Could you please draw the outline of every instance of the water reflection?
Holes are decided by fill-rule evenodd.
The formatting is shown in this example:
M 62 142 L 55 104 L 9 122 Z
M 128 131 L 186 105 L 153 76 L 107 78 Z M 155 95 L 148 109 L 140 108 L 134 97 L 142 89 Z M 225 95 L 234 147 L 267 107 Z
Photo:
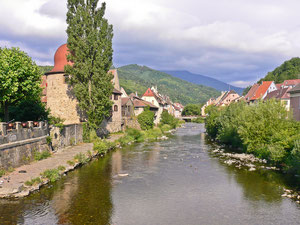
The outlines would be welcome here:
M 203 126 L 195 124 L 185 124 L 186 128 L 178 130 L 174 137 L 162 142 L 136 144 L 113 152 L 69 174 L 61 180 L 24 199 L 14 201 L 0 200 L 0 224 L 142 224 L 297 224 L 300 219 L 300 210 L 291 200 L 281 198 L 281 187 L 287 184 L 287 178 L 281 174 L 273 171 L 260 170 L 252 172 L 226 165 L 218 158 L 213 157 L 209 152 L 214 146 L 207 139 L 203 131 Z M 128 172 L 129 176 L 123 177 L 117 175 Z M 289 184 L 294 183 L 289 179 Z

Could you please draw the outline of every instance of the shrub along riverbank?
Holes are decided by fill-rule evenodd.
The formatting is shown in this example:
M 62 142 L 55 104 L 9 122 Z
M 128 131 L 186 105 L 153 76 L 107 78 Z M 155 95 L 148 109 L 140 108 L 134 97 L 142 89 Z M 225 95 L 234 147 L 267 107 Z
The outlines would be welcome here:
M 206 129 L 209 136 L 221 143 L 231 146 L 244 152 L 253 154 L 260 158 L 268 160 L 268 162 L 277 166 L 290 173 L 300 174 L 300 123 L 292 119 L 290 113 L 287 112 L 280 102 L 273 100 L 263 102 L 259 102 L 253 105 L 248 105 L 242 102 L 233 104 L 227 107 L 219 107 L 211 106 L 207 108 L 208 115 L 205 122 Z

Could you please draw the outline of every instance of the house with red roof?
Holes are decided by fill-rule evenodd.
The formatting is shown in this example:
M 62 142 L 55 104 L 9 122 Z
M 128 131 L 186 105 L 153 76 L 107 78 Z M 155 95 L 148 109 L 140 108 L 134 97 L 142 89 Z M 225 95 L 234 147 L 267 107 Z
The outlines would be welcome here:
M 225 106 L 229 105 L 233 102 L 240 97 L 239 94 L 238 94 L 233 90 L 229 90 L 231 91 L 226 91 L 222 98 L 221 97 L 220 101 L 216 103 L 216 106 Z
M 254 95 L 259 87 L 259 84 L 256 83 L 254 84 L 253 85 L 245 96 L 245 99 L 248 103 L 250 100 Z
M 142 99 L 148 102 L 149 102 L 157 107 L 158 107 L 158 109 L 157 116 L 155 120 L 155 124 L 158 124 L 160 122 L 161 116 L 161 115 L 163 111 L 166 107 L 167 104 L 159 94 L 157 93 L 155 88 L 148 88 L 144 94 L 143 93 Z
M 300 79 L 294 79 L 292 80 L 286 80 L 282 83 L 282 87 L 284 88 L 291 87 L 293 88 L 294 87 L 298 84 L 300 83 Z
M 277 100 L 281 101 L 282 105 L 284 105 L 285 106 L 287 111 L 291 110 L 290 109 L 290 95 L 289 90 L 293 89 L 290 87 L 286 87 L 288 88 L 282 88 L 269 93 L 267 95 L 264 99 L 265 100 L 273 99 L 277 99 Z
M 267 95 L 269 93 L 273 91 L 277 90 L 277 88 L 274 82 L 272 81 L 263 81 L 261 85 L 259 85 L 259 86 L 252 96 L 250 100 L 250 102 L 254 102 L 261 99 L 263 100 Z

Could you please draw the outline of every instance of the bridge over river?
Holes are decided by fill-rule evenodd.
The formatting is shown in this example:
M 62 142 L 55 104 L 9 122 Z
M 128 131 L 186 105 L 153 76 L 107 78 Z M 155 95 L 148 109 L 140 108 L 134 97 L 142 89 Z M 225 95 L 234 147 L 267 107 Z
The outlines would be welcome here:
M 160 142 L 140 143 L 131 145 L 122 149 L 118 149 L 101 158 L 92 161 L 88 164 L 71 172 L 60 180 L 44 187 L 40 191 L 24 199 L 14 199 L 0 200 L 0 224 L 92 224 L 103 225 L 110 224 L 125 225 L 140 224 L 147 225 L 170 224 L 174 225 L 225 224 L 267 224 L 299 224 L 300 218 L 300 205 L 291 199 L 282 197 L 283 188 L 296 189 L 300 187 L 300 177 L 290 177 L 277 171 L 272 171 L 258 167 L 255 171 L 249 171 L 249 168 L 240 168 L 225 163 L 226 159 L 217 155 L 214 150 L 219 148 L 216 144 L 209 142 L 204 131 L 203 124 L 186 123 L 183 128 L 178 129 L 174 136 Z
M 196 119 L 200 116 L 183 116 L 178 118 L 187 122 L 190 122 L 194 119 Z

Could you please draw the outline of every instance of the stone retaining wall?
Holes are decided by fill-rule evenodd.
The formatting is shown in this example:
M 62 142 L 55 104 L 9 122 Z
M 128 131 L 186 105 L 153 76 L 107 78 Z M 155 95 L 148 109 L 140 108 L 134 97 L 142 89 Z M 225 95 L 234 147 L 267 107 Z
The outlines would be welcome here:
M 69 125 L 65 125 L 62 129 L 58 127 L 51 127 L 50 130 L 50 135 L 52 142 L 52 147 L 55 149 L 60 149 L 69 146 L 75 145 L 83 142 L 83 128 L 82 124 L 71 124 Z

